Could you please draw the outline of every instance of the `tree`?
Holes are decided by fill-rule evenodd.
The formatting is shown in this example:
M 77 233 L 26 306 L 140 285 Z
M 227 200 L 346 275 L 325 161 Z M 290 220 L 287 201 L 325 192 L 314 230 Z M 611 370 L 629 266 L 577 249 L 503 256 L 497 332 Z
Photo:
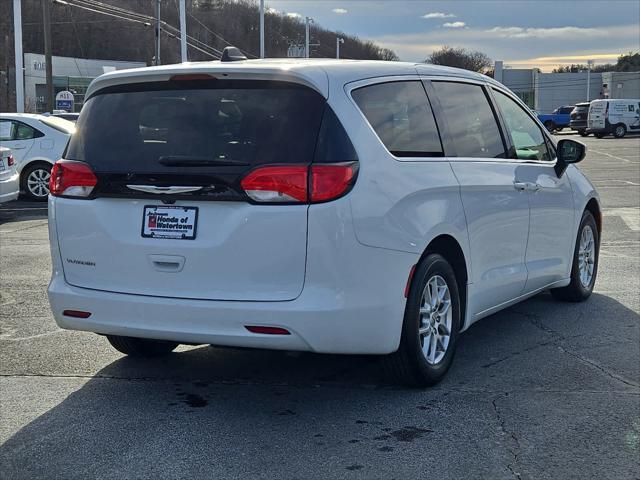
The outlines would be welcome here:
M 486 54 L 478 51 L 470 51 L 466 49 L 457 47 L 444 46 L 439 50 L 434 51 L 425 62 L 433 64 L 460 68 L 477 72 L 485 72 L 492 66 L 493 62 Z
M 619 56 L 616 66 L 616 71 L 625 72 L 640 71 L 640 53 L 629 52 L 628 54 Z

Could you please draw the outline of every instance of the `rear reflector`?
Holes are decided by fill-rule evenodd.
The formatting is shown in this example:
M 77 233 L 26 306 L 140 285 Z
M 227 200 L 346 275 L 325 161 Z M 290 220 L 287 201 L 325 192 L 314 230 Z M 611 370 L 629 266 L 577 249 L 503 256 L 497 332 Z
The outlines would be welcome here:
M 11 155 L 9 155 L 7 159 L 8 166 L 10 167 L 14 165 L 14 157 Z
M 290 335 L 289 331 L 283 328 L 278 327 L 262 326 L 244 326 L 247 330 L 253 333 L 259 334 L 282 335 Z
M 184 81 L 205 80 L 211 80 L 217 78 L 213 76 L 208 74 L 178 74 L 170 77 L 170 81 Z
M 282 166 L 282 165 L 260 167 L 252 171 L 241 181 L 241 185 L 247 195 L 254 201 L 264 203 L 289 203 L 324 202 L 338 198 L 347 193 L 354 182 L 357 169 L 357 162 L 342 164 L 323 164 Z
M 405 298 L 408 298 L 412 281 L 415 273 L 416 265 L 413 265 L 410 270 L 409 274 L 405 288 L 404 294 Z
M 64 310 L 63 313 L 64 316 L 72 317 L 77 318 L 88 318 L 92 315 L 91 314 L 90 312 L 74 310 Z
M 59 160 L 54 165 L 52 169 L 49 184 L 50 192 L 52 196 L 87 197 L 90 195 L 97 183 L 97 178 L 88 164 L 82 162 L 67 160 Z

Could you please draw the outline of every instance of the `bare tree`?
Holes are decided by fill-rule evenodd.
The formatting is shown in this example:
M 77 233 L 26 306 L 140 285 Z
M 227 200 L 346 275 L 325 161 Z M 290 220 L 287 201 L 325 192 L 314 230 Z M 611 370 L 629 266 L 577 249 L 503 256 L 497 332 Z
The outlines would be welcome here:
M 483 73 L 489 69 L 493 63 L 491 59 L 484 53 L 477 51 L 470 51 L 466 49 L 457 47 L 443 46 L 440 50 L 434 51 L 425 62 L 433 64 L 460 68 Z

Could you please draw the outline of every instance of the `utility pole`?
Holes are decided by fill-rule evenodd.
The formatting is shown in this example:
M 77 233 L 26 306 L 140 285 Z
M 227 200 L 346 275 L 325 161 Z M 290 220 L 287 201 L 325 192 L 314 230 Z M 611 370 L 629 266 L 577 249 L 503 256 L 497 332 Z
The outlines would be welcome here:
M 336 39 L 336 59 L 339 59 L 340 57 L 340 44 L 344 44 L 344 39 L 339 37 L 337 38 Z
M 155 64 L 156 66 L 161 65 L 161 22 L 160 18 L 161 12 L 161 0 L 156 0 L 156 53 Z
M 180 29 L 181 37 L 180 35 L 181 49 L 181 62 L 187 62 L 188 60 L 187 54 L 186 19 L 186 11 L 185 0 L 180 0 L 179 13 L 180 11 Z
M 43 12 L 44 34 L 45 65 L 46 71 L 47 106 L 47 111 L 53 112 L 54 108 L 54 94 L 52 68 L 52 49 L 51 26 L 51 14 L 50 10 L 51 4 L 51 0 L 43 0 Z
M 264 20 L 265 20 L 264 16 L 265 12 L 264 11 L 264 0 L 260 0 L 260 57 L 261 59 L 265 58 L 265 36 L 264 27 L 265 29 Z
M 587 63 L 588 68 L 587 73 L 587 97 L 586 101 L 590 102 L 590 85 L 591 69 L 594 62 L 593 60 L 588 60 Z
M 313 23 L 313 19 L 309 17 L 305 17 L 305 58 L 310 58 L 310 23 Z
M 21 0 L 14 0 L 13 3 L 14 25 L 14 38 L 15 60 L 15 80 L 16 102 L 16 112 L 23 113 L 25 104 L 24 97 L 24 82 L 23 59 L 22 29 L 21 6 Z

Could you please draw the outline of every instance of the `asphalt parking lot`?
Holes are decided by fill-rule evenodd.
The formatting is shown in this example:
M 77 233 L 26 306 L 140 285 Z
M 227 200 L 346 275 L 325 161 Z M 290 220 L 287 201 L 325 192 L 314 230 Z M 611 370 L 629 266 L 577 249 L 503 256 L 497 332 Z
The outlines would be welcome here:
M 58 330 L 50 314 L 46 296 L 50 267 L 45 205 L 17 201 L 0 208 L 0 478 L 193 478 L 369 479 L 456 478 L 519 479 L 569 478 L 640 479 L 640 137 L 587 139 L 589 153 L 581 167 L 599 189 L 605 210 L 599 275 L 594 294 L 586 304 L 557 303 L 547 292 L 481 321 L 462 336 L 455 363 L 446 380 L 431 390 L 409 390 L 388 385 L 375 358 L 334 356 L 183 346 L 176 354 L 159 360 L 134 360 L 121 356 L 99 335 Z

